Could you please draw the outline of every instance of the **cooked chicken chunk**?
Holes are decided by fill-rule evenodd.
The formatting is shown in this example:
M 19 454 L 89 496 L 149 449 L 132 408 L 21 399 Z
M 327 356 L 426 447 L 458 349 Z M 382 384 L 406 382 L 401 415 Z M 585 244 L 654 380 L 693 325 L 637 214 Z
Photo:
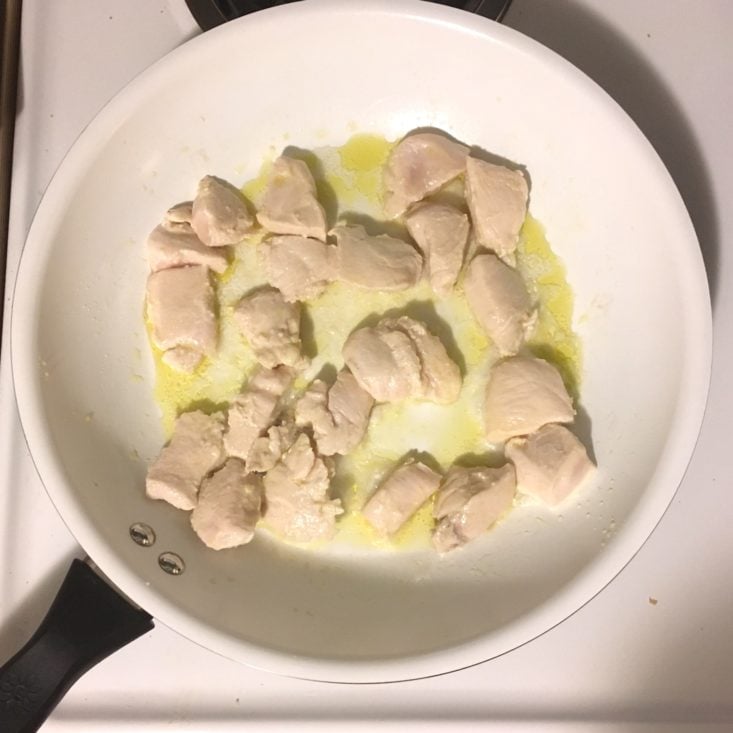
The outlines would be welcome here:
M 215 352 L 217 341 L 217 327 L 214 292 L 207 267 L 198 265 L 162 270 L 151 274 L 147 282 L 147 314 L 152 326 L 152 339 L 157 347 L 165 351 L 179 347 L 186 347 L 200 354 L 210 355 Z
M 406 216 L 406 224 L 410 234 L 420 248 L 425 259 L 426 274 L 434 291 L 443 297 L 449 294 L 457 279 L 462 264 L 470 227 L 467 215 L 450 205 L 429 202 L 425 202 L 414 207 Z
M 468 267 L 464 281 L 465 294 L 471 310 L 483 329 L 492 340 L 503 357 L 517 353 L 529 329 L 536 319 L 531 300 L 521 275 L 493 254 L 482 254 L 474 258 Z
M 378 402 L 394 402 L 420 395 L 422 391 L 421 372 L 421 364 L 415 347 L 408 335 L 401 331 L 377 326 L 358 329 L 350 335 L 344 345 L 342 352 L 345 362 L 360 385 Z
M 274 237 L 263 242 L 260 246 L 269 283 L 281 291 L 285 300 L 290 302 L 307 300 L 317 297 L 335 277 L 334 257 L 336 249 L 318 240 L 299 236 L 284 235 Z
M 199 488 L 205 476 L 220 465 L 225 459 L 222 440 L 224 426 L 222 414 L 207 415 L 199 411 L 195 411 L 182 414 L 177 420 L 170 440 L 148 470 L 146 481 L 146 492 L 148 497 L 166 501 L 179 509 L 190 510 L 196 506 Z
M 487 386 L 485 404 L 485 420 L 487 439 L 493 442 L 501 442 L 515 436 L 526 435 L 537 430 L 545 424 L 554 422 L 567 423 L 573 420 L 575 412 L 570 398 L 557 369 L 542 359 L 516 356 L 498 363 L 492 369 Z
M 468 267 L 478 253 L 481 248 L 477 240 L 475 229 L 472 227 L 469 232 L 463 266 L 464 273 L 468 268 Z
M 309 168 L 303 161 L 281 155 L 274 162 L 257 216 L 259 223 L 269 232 L 315 238 L 326 242 L 326 219 L 324 210 L 316 198 L 316 186 Z
M 248 209 L 247 204 L 241 191 L 227 181 L 213 176 L 206 176 L 198 183 L 198 190 L 192 206 L 191 226 L 203 243 L 210 247 L 219 247 L 238 244 L 252 228 L 254 220 Z
M 464 172 L 468 151 L 467 147 L 451 140 L 443 135 L 432 133 L 415 133 L 407 136 L 391 151 L 384 170 L 384 212 L 388 219 L 396 218 L 405 212 L 411 204 L 421 200 Z
M 468 156 L 466 163 L 465 192 L 478 242 L 512 264 L 520 230 L 526 216 L 528 195 L 528 186 L 525 176 L 520 172 Z
M 409 459 L 393 471 L 370 498 L 362 510 L 362 514 L 380 534 L 388 536 L 395 534 L 403 525 L 440 486 L 441 476 L 421 462 Z
M 300 433 L 292 446 L 288 449 L 275 466 L 264 475 L 263 481 L 265 489 L 266 505 L 265 519 L 274 530 L 286 538 L 298 542 L 308 542 L 314 540 L 331 538 L 335 532 L 335 518 L 343 512 L 340 499 L 330 499 L 328 495 L 333 468 L 329 460 L 319 457 L 307 434 Z
M 453 466 L 446 476 L 437 495 L 433 513 L 438 522 L 432 538 L 435 548 L 440 552 L 446 552 L 467 543 L 482 534 L 490 527 L 511 507 L 515 493 L 516 483 L 514 468 L 509 463 L 499 468 L 476 467 L 468 468 Z
M 281 398 L 291 385 L 295 374 L 289 367 L 280 366 L 274 369 L 258 369 L 243 390 L 231 403 L 228 410 L 227 429 L 224 435 L 224 446 L 228 455 L 237 457 L 247 462 L 254 443 L 274 421 L 279 411 Z M 248 465 L 249 471 L 255 469 Z
M 372 290 L 399 291 L 416 285 L 421 276 L 423 263 L 420 253 L 412 246 L 403 240 L 385 235 L 369 236 L 361 225 L 354 226 L 337 226 L 330 232 L 336 239 L 338 246 L 336 252 L 337 275 L 340 280 L 353 285 Z
M 263 366 L 271 368 L 281 364 L 298 367 L 303 361 L 301 350 L 300 327 L 301 307 L 299 303 L 287 303 L 279 291 L 271 288 L 264 288 L 242 298 L 235 309 L 235 320 L 254 352 L 257 359 Z
M 381 323 L 387 328 L 403 331 L 409 336 L 416 350 L 421 366 L 421 398 L 441 404 L 450 404 L 456 401 L 460 392 L 462 381 L 460 370 L 457 364 L 453 362 L 439 338 L 430 332 L 425 324 L 407 316 L 402 316 L 396 319 L 384 319 Z
M 193 201 L 185 201 L 170 207 L 166 212 L 164 216 L 164 225 L 172 226 L 183 224 L 191 224 L 193 212 L 192 211 Z
M 296 405 L 295 415 L 298 426 L 311 426 L 319 451 L 322 455 L 346 454 L 352 450 L 360 443 L 366 432 L 370 415 L 374 402 L 372 396 L 361 387 L 348 369 L 342 369 L 330 389 L 322 380 L 315 380 L 308 388 Z
M 178 371 L 189 373 L 193 372 L 199 365 L 203 358 L 203 354 L 197 350 L 184 346 L 178 346 L 163 352 L 161 359 L 167 366 Z
M 253 537 L 256 524 L 260 517 L 263 492 L 261 478 L 247 471 L 243 462 L 235 458 L 229 458 L 221 468 L 203 481 L 199 492 L 198 503 L 191 515 L 191 525 L 198 536 L 210 549 L 219 550 L 236 547 L 250 542 Z
M 556 506 L 580 486 L 593 473 L 595 468 L 580 440 L 564 426 L 549 423 L 525 438 L 514 438 L 508 441 L 506 447 L 506 455 L 515 465 L 519 490 L 523 493 L 528 494 L 551 506 Z
M 187 265 L 203 265 L 218 273 L 224 272 L 228 265 L 228 261 L 226 252 L 208 247 L 202 243 L 188 224 L 184 223 L 159 224 L 150 234 L 147 241 L 147 258 L 150 269 L 154 272 L 165 269 Z
M 380 402 L 393 402 L 412 397 L 443 403 L 450 403 L 456 400 L 460 391 L 461 379 L 459 367 L 450 359 L 441 341 L 430 332 L 424 324 L 404 316 L 397 319 L 384 319 L 375 326 L 358 329 L 349 336 L 343 348 L 344 359 L 360 386 Z
M 273 425 L 262 435 L 255 440 L 247 460 L 247 466 L 250 471 L 265 473 L 275 466 L 282 456 L 293 444 L 298 435 L 294 423 L 289 420 L 277 425 Z

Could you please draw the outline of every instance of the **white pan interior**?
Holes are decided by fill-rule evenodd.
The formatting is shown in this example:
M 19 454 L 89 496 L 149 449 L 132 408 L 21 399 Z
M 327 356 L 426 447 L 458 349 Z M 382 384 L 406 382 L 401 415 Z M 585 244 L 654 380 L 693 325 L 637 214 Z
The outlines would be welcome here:
M 82 545 L 110 578 L 158 619 L 203 645 L 248 664 L 291 675 L 339 681 L 383 681 L 440 673 L 491 658 L 535 637 L 572 613 L 608 583 L 641 546 L 669 504 L 692 452 L 702 417 L 711 358 L 709 297 L 697 241 L 680 197 L 654 151 L 622 111 L 598 88 L 565 61 L 506 27 L 433 4 L 395 0 L 349 3 L 328 1 L 299 3 L 246 17 L 189 42 L 137 79 L 114 100 L 82 135 L 51 184 L 32 226 L 18 278 L 12 314 L 13 369 L 22 421 L 33 456 L 50 496 Z M 576 299 L 576 325 L 585 345 L 581 425 L 600 467 L 596 481 L 559 513 L 525 506 L 476 544 L 442 558 L 426 552 L 303 551 L 261 536 L 244 549 L 217 553 L 204 548 L 190 529 L 187 515 L 144 498 L 145 464 L 160 449 L 163 435 L 152 393 L 153 369 L 142 320 L 145 277 L 144 238 L 168 205 L 190 197 L 196 180 L 210 172 L 240 183 L 255 174 L 270 147 L 340 145 L 358 129 L 394 138 L 417 126 L 434 126 L 526 166 L 532 178 L 531 211 L 544 224 L 554 249 L 564 260 Z M 127 528 L 135 521 L 148 522 L 158 534 L 154 548 L 141 548 L 130 540 Z M 183 557 L 187 570 L 176 578 L 161 572 L 156 558 L 167 549 Z

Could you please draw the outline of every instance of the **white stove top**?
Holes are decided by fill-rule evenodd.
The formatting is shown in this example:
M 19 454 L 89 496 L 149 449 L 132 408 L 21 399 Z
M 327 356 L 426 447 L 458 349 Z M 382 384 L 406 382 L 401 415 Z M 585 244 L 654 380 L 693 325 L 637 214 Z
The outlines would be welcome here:
M 725 477 L 733 399 L 729 383 L 733 367 L 733 211 L 724 195 L 733 189 L 733 143 L 729 132 L 733 109 L 733 47 L 729 42 L 733 5 L 723 0 L 614 0 L 514 0 L 505 22 L 557 50 L 602 84 L 634 117 L 666 162 L 686 201 L 702 243 L 713 296 L 716 341 L 711 398 L 697 451 L 681 488 L 662 522 L 635 559 L 606 590 L 565 622 L 538 639 L 498 659 L 461 672 L 421 681 L 373 686 L 343 686 L 286 679 L 248 669 L 204 650 L 161 625 L 91 670 L 72 689 L 43 728 L 48 731 L 92 731 L 359 730 L 454 730 L 480 725 L 483 730 L 538 731 L 733 731 L 733 588 L 727 568 L 733 555 L 733 501 Z M 34 211 L 55 168 L 86 123 L 127 81 L 165 53 L 198 32 L 183 0 L 24 0 L 21 85 L 8 259 L 7 317 L 18 258 Z M 27 640 L 47 609 L 73 557 L 83 555 L 55 511 L 35 473 L 18 423 L 8 358 L 8 320 L 6 316 L 0 381 L 0 660 L 6 659 Z

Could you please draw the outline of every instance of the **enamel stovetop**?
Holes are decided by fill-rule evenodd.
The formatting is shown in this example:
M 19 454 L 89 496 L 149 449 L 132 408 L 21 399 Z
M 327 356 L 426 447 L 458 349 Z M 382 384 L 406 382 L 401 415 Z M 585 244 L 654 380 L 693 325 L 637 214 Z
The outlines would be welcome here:
M 702 242 L 713 298 L 716 343 L 711 398 L 700 441 L 688 474 L 663 521 L 629 567 L 602 593 L 560 626 L 507 656 L 465 671 L 423 681 L 375 686 L 338 686 L 284 679 L 246 668 L 211 654 L 162 626 L 97 666 L 77 683 L 43 728 L 48 731 L 89 731 L 358 730 L 380 726 L 380 730 L 454 730 L 479 724 L 483 730 L 539 731 L 733 730 L 733 586 L 728 569 L 733 552 L 733 502 L 726 476 L 733 394 L 727 384 L 733 369 L 733 261 L 733 214 L 724 197 L 733 189 L 733 144 L 729 133 L 733 109 L 733 48 L 727 39 L 733 24 L 733 5 L 723 0 L 615 0 L 515 0 L 504 21 L 559 51 L 604 86 L 630 113 L 655 145 L 682 191 Z M 183 0 L 24 0 L 21 83 L 8 260 L 6 313 L 24 237 L 43 191 L 62 156 L 95 112 L 136 73 L 197 32 Z M 82 554 L 53 508 L 35 474 L 18 424 L 8 360 L 8 321 L 6 317 L 0 382 L 0 659 L 6 659 L 29 637 L 61 582 L 70 558 Z

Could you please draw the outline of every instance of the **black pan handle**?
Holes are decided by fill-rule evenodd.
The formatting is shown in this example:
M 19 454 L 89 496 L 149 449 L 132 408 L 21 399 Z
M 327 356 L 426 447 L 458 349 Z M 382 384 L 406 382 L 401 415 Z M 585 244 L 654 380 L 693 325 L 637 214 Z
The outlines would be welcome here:
M 97 575 L 86 563 L 75 558 L 52 605 L 40 626 L 28 643 L 0 669 L 0 732 L 5 733 L 29 733 L 36 732 L 63 696 L 80 676 L 110 654 L 153 628 L 154 624 L 150 615 L 134 606 Z

